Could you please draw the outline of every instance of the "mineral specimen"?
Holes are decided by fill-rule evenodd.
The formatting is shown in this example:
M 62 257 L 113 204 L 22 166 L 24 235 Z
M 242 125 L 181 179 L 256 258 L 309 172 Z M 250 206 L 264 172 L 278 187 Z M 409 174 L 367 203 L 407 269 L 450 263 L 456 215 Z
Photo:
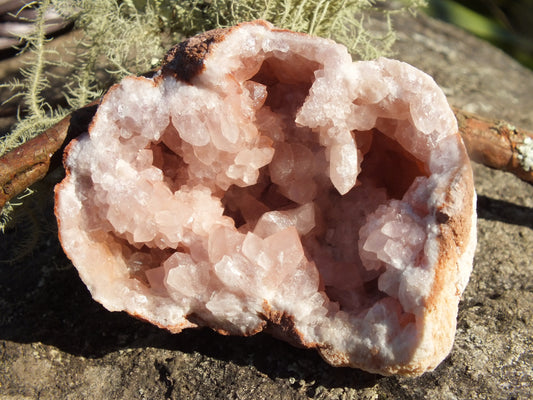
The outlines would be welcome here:
M 65 161 L 67 176 L 56 188 L 56 212 L 62 245 L 95 299 L 112 311 L 122 310 L 174 332 L 203 325 L 225 334 L 250 335 L 265 330 L 289 342 L 318 350 L 325 360 L 335 366 L 350 366 L 382 374 L 418 375 L 437 366 L 452 348 L 459 299 L 470 275 L 475 244 L 475 197 L 471 170 L 453 114 L 442 92 L 428 75 L 404 63 L 383 58 L 373 61 L 353 62 L 346 49 L 333 41 L 278 29 L 261 20 L 231 28 L 207 32 L 178 44 L 167 55 L 161 68 L 149 77 L 128 77 L 107 92 L 86 134 L 69 144 Z

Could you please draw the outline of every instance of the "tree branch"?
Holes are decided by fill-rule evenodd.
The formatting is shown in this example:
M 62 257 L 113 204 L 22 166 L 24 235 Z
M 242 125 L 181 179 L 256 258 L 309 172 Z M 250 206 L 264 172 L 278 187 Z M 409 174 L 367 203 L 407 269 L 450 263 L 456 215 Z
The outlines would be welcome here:
M 49 170 L 52 170 L 61 165 L 63 150 L 70 141 L 82 133 L 87 131 L 90 123 L 96 111 L 99 101 L 98 100 L 72 113 L 55 125 L 0 158 L 0 210 L 11 199 L 22 192 L 34 183 L 45 177 Z
M 462 136 L 469 155 L 472 160 L 493 168 L 510 172 L 529 183 L 533 183 L 533 169 L 528 163 L 532 163 L 533 152 L 526 154 L 528 141 L 533 140 L 533 133 L 522 130 L 517 128 L 505 121 L 488 119 L 454 108 L 455 115 L 458 121 L 459 131 Z

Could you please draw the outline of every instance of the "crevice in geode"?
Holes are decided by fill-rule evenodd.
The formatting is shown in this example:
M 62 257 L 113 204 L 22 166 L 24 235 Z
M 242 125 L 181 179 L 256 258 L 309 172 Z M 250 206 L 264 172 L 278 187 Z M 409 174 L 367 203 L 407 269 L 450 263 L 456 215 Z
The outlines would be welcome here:
M 374 128 L 372 131 L 372 143 L 370 149 L 364 158 L 361 168 L 361 173 L 357 179 L 371 181 L 377 187 L 386 188 L 388 197 L 400 200 L 404 196 L 416 177 L 423 176 L 428 176 L 427 167 L 419 160 L 399 144 L 396 140 Z
M 188 175 L 186 174 L 187 166 L 182 157 L 174 152 L 164 141 L 169 141 L 168 137 L 171 135 L 179 138 L 177 130 L 170 124 L 163 134 L 162 140 L 156 143 L 152 143 L 146 148 L 153 153 L 151 155 L 153 160 L 152 165 L 162 171 L 164 177 L 164 181 L 172 192 L 178 191 L 180 187 L 187 182 Z
M 278 210 L 287 210 L 297 208 L 298 204 L 289 199 L 279 192 L 277 185 L 271 182 L 266 166 L 260 170 L 258 182 L 254 185 L 244 188 L 234 185 L 227 190 L 221 200 L 224 207 L 224 215 L 233 219 L 236 228 L 245 233 L 252 231 L 260 217 L 267 212 Z
M 273 57 L 266 58 L 261 65 L 260 70 L 249 80 L 266 86 L 268 94 L 264 105 L 269 107 L 275 112 L 290 118 L 292 123 L 294 123 L 295 115 L 305 101 L 314 80 L 314 71 L 321 69 L 322 65 L 295 54 L 288 59 L 283 60 L 279 58 Z M 298 65 L 298 68 L 294 68 L 293 65 Z

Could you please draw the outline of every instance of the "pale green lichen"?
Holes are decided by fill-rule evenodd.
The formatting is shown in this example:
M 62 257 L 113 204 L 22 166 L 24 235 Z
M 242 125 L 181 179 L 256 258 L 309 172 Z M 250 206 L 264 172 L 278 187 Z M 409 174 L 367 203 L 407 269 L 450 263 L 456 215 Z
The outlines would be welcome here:
M 51 6 L 50 0 L 42 1 L 34 21 L 29 21 L 34 23 L 35 29 L 31 34 L 19 36 L 26 44 L 21 52 L 30 51 L 33 55 L 31 63 L 25 68 L 21 70 L 22 80 L 17 79 L 0 85 L 9 88 L 13 95 L 3 103 L 18 99 L 23 106 L 20 111 L 24 113 L 24 118 L 20 118 L 18 123 L 11 132 L 0 140 L 0 156 L 17 147 L 60 120 L 66 112 L 59 107 L 52 108 L 43 96 L 43 91 L 50 87 L 50 81 L 46 71 L 48 67 L 54 64 L 58 53 L 46 47 L 46 41 L 45 28 L 44 15 Z
M 15 241 L 8 241 L 8 243 L 15 243 L 15 245 L 8 246 L 4 241 L 0 241 L 0 254 L 3 254 L 0 258 L 0 264 L 9 263 L 13 263 L 31 254 L 32 250 L 37 247 L 43 228 L 46 224 L 42 220 L 40 209 L 36 203 L 41 199 L 32 196 L 27 202 L 22 203 L 23 199 L 33 194 L 33 190 L 28 188 L 13 201 L 8 203 L 5 207 L 11 212 L 16 206 L 17 216 L 17 223 L 14 228 L 17 231 L 9 233 L 16 235 L 20 239 Z M 8 223 L 12 214 L 6 213 L 1 216 L 2 220 L 0 222 L 4 225 Z
M 518 154 L 518 158 L 522 167 L 526 171 L 533 171 L 533 139 L 530 137 L 526 137 L 521 145 L 517 146 Z
M 97 98 L 112 84 L 126 75 L 143 73 L 153 68 L 171 45 L 184 38 L 209 29 L 231 26 L 244 21 L 264 19 L 279 27 L 331 38 L 345 44 L 353 55 L 360 59 L 371 59 L 389 52 L 395 37 L 390 20 L 391 14 L 399 12 L 412 12 L 425 4 L 423 0 L 386 1 L 354 0 L 181 0 L 42 0 L 31 3 L 37 10 L 33 33 L 20 38 L 26 43 L 21 52 L 30 52 L 33 56 L 30 63 L 22 70 L 22 79 L 0 85 L 11 89 L 13 96 L 5 102 L 19 100 L 19 120 L 10 133 L 0 139 L 0 156 L 20 145 L 56 123 L 67 114 Z M 44 15 L 51 6 L 83 33 L 63 51 L 51 50 L 46 44 Z M 365 23 L 372 13 L 382 14 L 388 23 L 388 30 L 380 35 L 365 29 Z M 63 107 L 52 103 L 44 94 L 53 87 L 63 87 Z M 4 230 L 14 203 L 5 205 L 0 214 L 0 231 Z M 53 76 L 55 67 L 64 69 L 60 76 Z

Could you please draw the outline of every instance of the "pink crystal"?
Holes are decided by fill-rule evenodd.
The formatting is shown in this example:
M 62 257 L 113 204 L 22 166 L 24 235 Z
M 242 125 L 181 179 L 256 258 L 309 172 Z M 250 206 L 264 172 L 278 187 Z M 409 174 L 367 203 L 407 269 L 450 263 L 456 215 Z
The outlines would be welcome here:
M 437 366 L 450 350 L 453 340 L 458 301 L 470 274 L 475 243 L 475 197 L 470 166 L 453 115 L 442 92 L 430 77 L 407 64 L 382 58 L 374 61 L 352 62 L 346 48 L 331 41 L 276 29 L 262 20 L 200 35 L 173 48 L 154 77 L 127 77 L 105 95 L 88 133 L 70 144 L 65 162 L 68 177 L 56 188 L 56 211 L 62 245 L 96 300 L 111 310 L 123 310 L 174 332 L 203 324 L 223 333 L 249 335 L 268 328 L 276 336 L 318 350 L 325 360 L 336 366 L 350 366 L 384 374 L 418 375 Z

